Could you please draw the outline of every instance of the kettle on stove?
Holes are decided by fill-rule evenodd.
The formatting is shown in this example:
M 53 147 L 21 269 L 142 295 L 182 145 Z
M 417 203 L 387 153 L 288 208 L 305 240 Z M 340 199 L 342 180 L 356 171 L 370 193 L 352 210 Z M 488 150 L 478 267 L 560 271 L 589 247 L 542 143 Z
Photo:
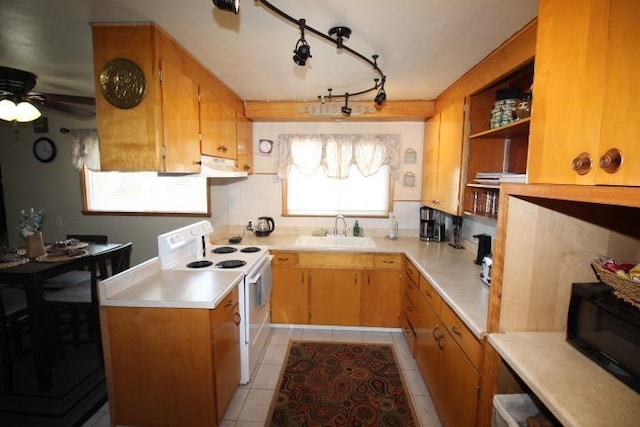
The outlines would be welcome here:
M 269 217 L 259 217 L 255 224 L 253 225 L 251 229 L 256 236 L 267 236 L 275 230 L 275 224 L 273 218 Z

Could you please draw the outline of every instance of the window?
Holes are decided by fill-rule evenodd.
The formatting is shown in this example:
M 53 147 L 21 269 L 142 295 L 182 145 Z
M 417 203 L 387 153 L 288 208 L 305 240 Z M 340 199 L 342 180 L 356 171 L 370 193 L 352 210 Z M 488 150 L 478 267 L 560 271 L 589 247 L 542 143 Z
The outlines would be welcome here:
M 387 217 L 390 210 L 393 197 L 393 178 L 397 177 L 398 163 L 398 136 L 394 135 L 279 135 L 279 165 L 278 174 L 283 180 L 284 215 L 313 216 L 333 216 L 337 214 L 356 216 L 370 216 Z
M 84 211 L 95 213 L 117 213 L 180 214 L 209 215 L 209 203 L 207 183 L 206 178 L 182 176 L 178 177 L 168 176 L 159 176 L 154 172 L 109 172 L 93 171 L 85 167 L 83 169 Z

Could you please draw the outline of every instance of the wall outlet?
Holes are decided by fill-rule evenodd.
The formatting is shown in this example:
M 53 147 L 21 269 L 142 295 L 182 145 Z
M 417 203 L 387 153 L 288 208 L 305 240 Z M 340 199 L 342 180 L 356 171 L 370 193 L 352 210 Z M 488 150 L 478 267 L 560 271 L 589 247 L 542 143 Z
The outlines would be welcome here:
M 246 224 L 246 229 L 248 230 L 252 230 L 252 221 L 248 221 L 247 226 Z
M 58 227 L 62 227 L 63 225 L 63 220 L 61 216 L 57 216 L 55 219 L 56 224 Z

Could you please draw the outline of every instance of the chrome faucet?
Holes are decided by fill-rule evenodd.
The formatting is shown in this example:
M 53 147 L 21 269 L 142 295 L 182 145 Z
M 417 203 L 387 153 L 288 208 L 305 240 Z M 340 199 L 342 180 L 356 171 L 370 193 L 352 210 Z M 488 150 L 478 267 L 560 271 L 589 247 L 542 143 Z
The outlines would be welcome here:
M 342 215 L 337 215 L 335 219 L 333 234 L 336 237 L 342 236 L 345 237 L 347 236 L 347 225 L 345 217 Z M 343 225 L 343 226 L 341 231 L 338 230 L 338 222 L 341 218 Z

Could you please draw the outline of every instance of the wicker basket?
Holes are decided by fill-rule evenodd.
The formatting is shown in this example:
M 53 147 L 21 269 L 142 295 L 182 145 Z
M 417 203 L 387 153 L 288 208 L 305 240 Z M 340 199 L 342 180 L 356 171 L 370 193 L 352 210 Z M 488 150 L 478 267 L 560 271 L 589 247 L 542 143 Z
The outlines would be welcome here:
M 640 282 L 636 282 L 631 280 L 622 278 L 610 271 L 605 269 L 599 261 L 593 260 L 591 265 L 596 275 L 601 282 L 613 288 L 614 294 L 625 301 L 640 309 Z

